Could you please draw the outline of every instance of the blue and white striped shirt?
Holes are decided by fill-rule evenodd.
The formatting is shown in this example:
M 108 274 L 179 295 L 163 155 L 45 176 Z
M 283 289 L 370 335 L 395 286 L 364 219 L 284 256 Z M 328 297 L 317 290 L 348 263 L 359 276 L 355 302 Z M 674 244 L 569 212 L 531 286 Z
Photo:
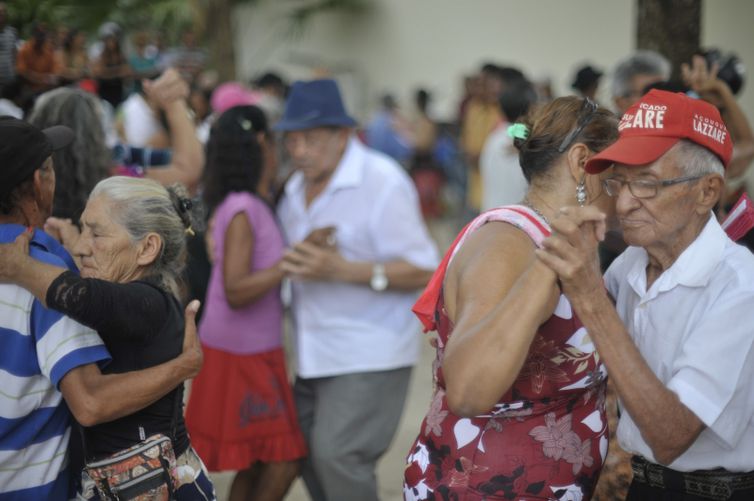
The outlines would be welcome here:
M 68 498 L 67 452 L 70 435 L 70 412 L 58 389 L 61 380 L 71 370 L 81 365 L 109 361 L 109 355 L 97 333 L 54 310 L 47 309 L 26 290 L 14 285 L 0 284 L 0 501 L 37 499 L 62 500 Z M 75 270 L 75 265 L 66 251 L 54 240 L 40 230 L 36 230 L 30 249 L 30 255 L 39 261 Z M 25 228 L 18 225 L 0 224 L 0 243 L 12 242 Z

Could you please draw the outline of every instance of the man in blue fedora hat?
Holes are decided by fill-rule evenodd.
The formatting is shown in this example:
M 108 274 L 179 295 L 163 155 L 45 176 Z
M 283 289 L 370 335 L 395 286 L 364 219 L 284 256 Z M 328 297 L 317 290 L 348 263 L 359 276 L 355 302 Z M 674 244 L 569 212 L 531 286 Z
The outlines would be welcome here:
M 283 116 L 275 127 L 284 133 L 284 143 L 295 171 L 287 183 L 277 211 L 292 248 L 286 252 L 280 267 L 293 279 L 292 307 L 296 331 L 297 378 L 294 389 L 301 427 L 311 450 L 302 474 L 313 500 L 378 500 L 375 465 L 393 438 L 403 407 L 411 369 L 417 358 L 420 344 L 417 326 L 410 309 L 418 290 L 426 284 L 437 262 L 437 252 L 421 217 L 417 194 L 409 177 L 394 160 L 364 146 L 352 133 L 357 122 L 345 111 L 337 84 L 332 79 L 293 83 Z

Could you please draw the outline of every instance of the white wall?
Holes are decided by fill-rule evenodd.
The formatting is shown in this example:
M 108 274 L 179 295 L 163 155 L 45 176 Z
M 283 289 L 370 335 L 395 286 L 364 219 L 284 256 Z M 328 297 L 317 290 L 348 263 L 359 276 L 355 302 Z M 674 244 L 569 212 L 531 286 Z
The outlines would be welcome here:
M 702 21 L 702 32 L 701 37 L 703 46 L 715 46 L 726 52 L 735 52 L 742 61 L 747 69 L 747 81 L 738 96 L 739 102 L 751 120 L 754 121 L 754 3 L 750 0 L 707 0 L 703 2 Z
M 568 93 L 573 70 L 585 60 L 605 70 L 610 70 L 617 61 L 632 51 L 635 45 L 635 2 L 627 0 L 542 0 L 525 2 L 509 0 L 374 0 L 372 9 L 363 15 L 321 14 L 314 18 L 305 33 L 295 39 L 286 36 L 287 19 L 283 17 L 288 2 L 267 0 L 253 6 L 237 7 L 236 18 L 237 62 L 240 74 L 246 79 L 268 68 L 277 69 L 289 78 L 312 78 L 312 67 L 320 66 L 332 69 L 340 82 L 352 113 L 363 120 L 373 108 L 380 93 L 391 90 L 407 105 L 414 88 L 425 86 L 433 92 L 435 114 L 442 118 L 452 117 L 461 92 L 462 76 L 476 70 L 482 62 L 491 61 L 518 66 L 534 79 L 549 75 L 557 94 Z M 754 69 L 754 4 L 751 0 L 708 0 L 703 3 L 702 43 L 736 51 L 749 69 Z M 748 82 L 741 100 L 750 116 L 754 116 L 754 82 Z M 609 78 L 603 78 L 602 89 L 606 100 Z

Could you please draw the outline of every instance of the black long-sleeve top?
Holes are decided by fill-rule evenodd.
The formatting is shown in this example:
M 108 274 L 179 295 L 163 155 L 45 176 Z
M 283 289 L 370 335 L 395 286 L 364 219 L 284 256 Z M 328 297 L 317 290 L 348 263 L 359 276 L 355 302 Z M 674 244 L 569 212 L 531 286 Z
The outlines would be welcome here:
M 46 294 L 47 305 L 96 330 L 112 356 L 112 361 L 102 369 L 102 373 L 121 373 L 148 368 L 177 357 L 182 351 L 184 332 L 184 319 L 180 305 L 174 296 L 161 288 L 154 279 L 147 278 L 129 283 L 114 283 L 97 279 L 85 279 L 67 270 L 54 280 Z M 132 446 L 156 432 L 171 437 L 176 456 L 181 454 L 190 446 L 182 411 L 184 388 L 182 384 L 151 405 L 131 415 L 84 429 L 86 460 L 100 459 Z

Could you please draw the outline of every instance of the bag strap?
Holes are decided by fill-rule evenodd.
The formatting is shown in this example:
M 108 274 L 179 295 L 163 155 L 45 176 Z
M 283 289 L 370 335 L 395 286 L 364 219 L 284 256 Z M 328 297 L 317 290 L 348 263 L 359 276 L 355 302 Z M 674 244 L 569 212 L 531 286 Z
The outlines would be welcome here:
M 184 383 L 181 383 L 178 388 L 174 390 L 176 394 L 174 400 L 174 407 L 171 422 L 171 440 L 175 445 L 176 439 L 176 432 L 178 419 L 181 411 L 182 405 L 183 395 L 184 391 L 180 391 L 178 389 L 185 390 Z
M 77 422 L 71 425 L 78 428 L 81 439 L 84 465 L 85 467 L 88 462 L 88 457 L 84 427 Z

